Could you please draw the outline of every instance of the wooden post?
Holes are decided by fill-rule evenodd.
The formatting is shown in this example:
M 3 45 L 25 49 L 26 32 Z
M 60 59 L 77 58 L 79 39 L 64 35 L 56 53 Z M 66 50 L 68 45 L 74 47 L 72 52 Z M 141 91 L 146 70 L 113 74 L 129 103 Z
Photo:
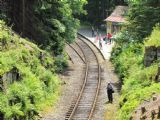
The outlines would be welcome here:
M 160 119 L 160 106 L 158 106 L 158 113 L 157 118 Z
M 145 120 L 147 118 L 146 115 L 144 115 L 140 117 L 140 120 Z
M 154 111 L 156 110 L 152 110 L 151 113 L 151 119 L 154 120 L 156 112 Z
M 153 96 L 153 101 L 156 101 L 157 99 L 157 97 L 155 96 Z
M 144 106 L 142 107 L 141 108 L 141 114 L 143 114 L 147 111 L 146 110 Z
M 133 118 L 133 116 L 131 116 L 129 120 L 132 120 Z

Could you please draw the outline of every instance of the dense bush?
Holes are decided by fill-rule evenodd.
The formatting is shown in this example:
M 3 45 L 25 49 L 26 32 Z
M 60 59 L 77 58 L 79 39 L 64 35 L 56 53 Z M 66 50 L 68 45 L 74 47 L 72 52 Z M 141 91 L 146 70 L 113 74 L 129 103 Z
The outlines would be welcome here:
M 115 69 L 118 74 L 119 74 L 120 78 L 125 78 L 123 77 L 128 76 L 129 70 L 130 68 L 131 70 L 131 64 L 132 66 L 141 64 L 143 59 L 142 53 L 143 51 L 142 46 L 141 44 L 133 43 L 129 43 L 131 44 L 122 45 L 124 46 L 119 45 L 115 45 L 117 46 L 113 49 L 112 54 L 111 61 L 112 59 L 112 61 L 115 65 Z
M 145 40 L 145 44 L 138 43 L 132 42 L 127 42 L 127 44 L 117 44 L 112 53 L 112 57 L 111 59 L 115 66 L 116 71 L 120 76 L 122 78 L 123 82 L 121 93 L 120 103 L 120 107 L 117 118 L 119 120 L 126 120 L 130 119 L 133 110 L 145 100 L 151 97 L 153 93 L 160 93 L 160 87 L 159 83 L 156 83 L 155 78 L 155 77 L 157 73 L 158 65 L 158 61 L 156 61 L 149 67 L 144 67 L 143 62 L 144 50 L 145 46 L 159 46 L 160 44 L 159 43 L 160 27 L 156 26 L 158 27 L 155 27 L 150 37 L 149 37 Z
M 12 28 L 23 37 L 26 37 L 35 42 L 40 48 L 45 49 L 52 51 L 54 56 L 61 55 L 63 52 L 66 40 L 68 42 L 73 42 L 75 39 L 77 34 L 77 30 L 79 25 L 79 21 L 77 18 L 81 13 L 85 13 L 84 9 L 83 11 L 83 6 L 88 2 L 85 0 L 33 0 L 22 0 L 24 1 L 18 0 L 8 0 L 10 1 L 5 1 L 6 5 L 5 7 L 5 11 L 0 9 L 0 18 L 3 18 L 8 24 L 13 26 Z
M 64 53 L 64 54 L 56 57 L 55 60 L 55 64 L 57 67 L 56 68 L 56 72 L 60 73 L 63 72 L 64 68 L 66 68 L 68 65 L 68 61 L 67 63 L 68 57 L 68 55 Z
M 128 18 L 129 23 L 127 27 L 130 34 L 135 36 L 133 37 L 137 38 L 134 40 L 142 43 L 144 38 L 149 36 L 150 35 L 152 31 L 154 26 L 160 21 L 160 6 L 159 8 L 160 1 L 156 0 L 128 0 L 130 8 Z
M 53 58 L 46 52 L 41 50 L 35 45 L 29 42 L 22 38 L 21 38 L 4 25 L 4 22 L 0 21 L 0 49 L 1 47 L 0 54 L 0 78 L 2 79 L 3 76 L 14 68 L 18 70 L 19 77 L 20 78 L 13 81 L 3 81 L 0 86 L 3 88 L 0 92 L 0 113 L 3 114 L 5 119 L 12 119 L 27 120 L 36 119 L 37 116 L 42 109 L 42 107 L 44 111 L 46 107 L 53 104 L 57 97 L 58 93 L 59 80 L 55 73 L 55 62 Z
M 154 29 L 150 37 L 146 38 L 145 45 L 146 46 L 156 46 L 156 47 L 160 46 L 160 31 L 159 33 L 160 29 L 160 24 L 157 24 L 157 25 Z

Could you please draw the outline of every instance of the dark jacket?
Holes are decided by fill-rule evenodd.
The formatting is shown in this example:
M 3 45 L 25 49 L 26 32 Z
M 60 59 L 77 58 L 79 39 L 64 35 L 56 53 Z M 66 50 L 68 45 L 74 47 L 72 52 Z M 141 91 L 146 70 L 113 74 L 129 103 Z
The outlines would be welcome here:
M 113 87 L 112 86 L 110 82 L 107 86 L 107 92 L 110 93 L 114 93 Z

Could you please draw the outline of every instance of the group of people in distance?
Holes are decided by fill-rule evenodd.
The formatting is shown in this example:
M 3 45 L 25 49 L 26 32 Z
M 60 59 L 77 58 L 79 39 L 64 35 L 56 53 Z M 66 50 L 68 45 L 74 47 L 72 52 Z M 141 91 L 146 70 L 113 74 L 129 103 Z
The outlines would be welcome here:
M 93 25 L 92 27 L 92 37 L 95 37 L 97 41 L 98 39 L 99 41 L 99 45 L 101 45 L 102 41 L 101 40 L 105 41 L 106 45 L 107 43 L 111 44 L 112 40 L 111 42 L 112 34 L 111 33 L 107 33 L 107 34 L 103 36 L 100 34 L 99 33 L 98 28 L 97 31 L 95 31 Z
M 112 40 L 111 42 L 111 40 L 112 34 L 108 33 L 106 34 L 108 35 L 102 36 L 101 37 L 101 33 L 100 35 L 98 29 L 97 29 L 96 33 L 93 26 L 92 29 L 92 37 L 96 37 L 96 40 L 100 41 L 99 42 L 99 46 L 101 50 L 102 48 L 102 40 L 104 40 L 107 45 L 108 41 L 111 45 Z M 114 90 L 111 82 L 109 82 L 106 89 L 107 91 L 108 99 L 109 101 L 107 102 L 112 103 L 113 101 L 113 95 L 112 95 L 114 92 Z

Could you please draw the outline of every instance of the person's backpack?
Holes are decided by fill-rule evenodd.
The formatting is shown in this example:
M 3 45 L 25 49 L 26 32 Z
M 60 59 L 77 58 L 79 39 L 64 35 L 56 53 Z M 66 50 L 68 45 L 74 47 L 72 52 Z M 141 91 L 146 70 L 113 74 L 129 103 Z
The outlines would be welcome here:
M 112 92 L 113 93 L 114 93 L 114 89 L 113 89 L 112 85 L 108 85 L 107 88 L 107 90 L 111 90 Z

